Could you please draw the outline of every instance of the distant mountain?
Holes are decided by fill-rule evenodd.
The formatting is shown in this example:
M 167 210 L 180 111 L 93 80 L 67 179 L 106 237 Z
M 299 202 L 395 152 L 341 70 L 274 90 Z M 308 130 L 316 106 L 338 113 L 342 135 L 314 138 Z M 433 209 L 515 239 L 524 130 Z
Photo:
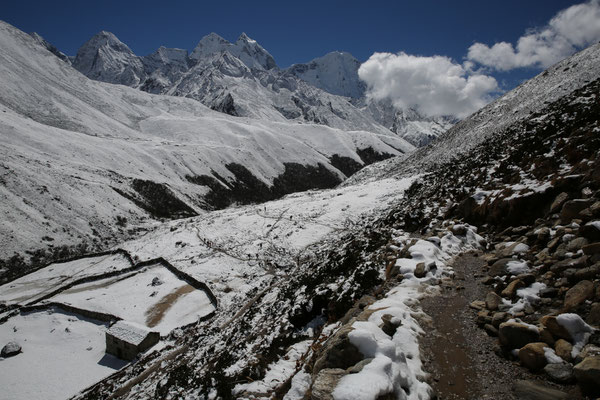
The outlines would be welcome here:
M 82 243 L 99 247 L 126 234 L 130 228 L 154 219 L 182 217 L 235 204 L 254 203 L 276 198 L 296 191 L 335 186 L 368 163 L 414 151 L 414 147 L 383 128 L 377 133 L 361 130 L 340 130 L 325 126 L 265 117 L 261 119 L 238 118 L 212 110 L 189 98 L 151 94 L 125 86 L 90 80 L 47 50 L 47 45 L 4 22 L 0 22 L 0 70 L 4 71 L 0 84 L 0 211 L 7 219 L 0 227 L 0 260 L 17 253 L 57 250 Z M 111 34 L 103 32 L 90 40 L 78 53 L 74 65 L 98 78 L 139 84 L 154 79 L 172 79 L 179 74 L 178 88 L 192 88 L 189 74 L 213 74 L 205 83 L 229 84 L 239 78 L 218 69 L 237 68 L 242 75 L 252 73 L 246 65 L 227 51 L 218 53 L 187 70 L 189 58 L 184 50 L 162 48 L 147 57 L 137 57 Z M 331 98 L 332 104 L 317 106 L 324 109 L 338 107 L 332 102 L 342 99 L 297 81 L 306 92 L 323 99 Z M 235 96 L 256 84 L 254 95 L 271 93 L 252 78 L 228 92 Z M 201 93 L 213 93 L 194 86 Z
M 290 121 L 321 124 L 344 130 L 367 130 L 378 134 L 394 133 L 416 146 L 426 144 L 452 125 L 452 120 L 424 118 L 411 110 L 395 110 L 389 103 L 369 101 L 365 96 L 366 85 L 357 77 L 360 62 L 347 52 L 333 52 L 305 64 L 296 64 L 284 70 L 279 69 L 272 55 L 244 33 L 233 44 L 213 32 L 202 38 L 189 56 L 185 50 L 161 48 L 151 55 L 139 57 L 109 32 L 100 32 L 82 46 L 77 53 L 73 66 L 91 79 L 127 85 L 151 93 L 193 98 L 214 110 L 237 116 L 276 121 Z

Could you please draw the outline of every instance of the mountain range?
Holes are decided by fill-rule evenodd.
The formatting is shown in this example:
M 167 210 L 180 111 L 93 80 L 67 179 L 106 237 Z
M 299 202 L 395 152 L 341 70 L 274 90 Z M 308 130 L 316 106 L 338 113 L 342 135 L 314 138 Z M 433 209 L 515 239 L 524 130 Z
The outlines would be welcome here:
M 254 40 L 243 33 L 233 44 L 213 32 L 202 38 L 190 55 L 186 50 L 161 47 L 149 56 L 138 56 L 112 33 L 102 31 L 83 44 L 72 61 L 73 67 L 91 79 L 131 86 L 150 93 L 171 95 L 192 98 L 212 109 L 236 116 L 283 121 L 320 124 L 344 130 L 366 130 L 376 133 L 393 132 L 416 146 L 425 145 L 457 121 L 451 117 L 425 118 L 412 109 L 396 109 L 388 100 L 376 101 L 367 98 L 365 84 L 358 77 L 359 61 L 347 52 L 333 52 L 304 64 L 296 64 L 281 70 L 270 53 Z

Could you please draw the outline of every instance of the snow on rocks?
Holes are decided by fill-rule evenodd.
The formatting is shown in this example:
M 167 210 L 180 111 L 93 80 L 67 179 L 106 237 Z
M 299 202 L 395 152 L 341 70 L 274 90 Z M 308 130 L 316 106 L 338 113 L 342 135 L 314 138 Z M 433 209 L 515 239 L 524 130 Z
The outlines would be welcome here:
M 1 356 L 7 358 L 5 357 L 10 357 L 14 356 L 18 354 L 22 351 L 22 347 L 21 346 L 18 342 L 14 341 L 10 341 L 3 347 L 0 353 Z
M 354 366 L 336 373 L 331 395 L 335 400 L 352 399 L 376 399 L 384 395 L 392 395 L 404 399 L 418 399 L 427 398 L 432 394 L 420 357 L 418 338 L 423 332 L 418 321 L 425 317 L 419 309 L 418 300 L 424 296 L 436 292 L 435 284 L 441 276 L 451 274 L 451 269 L 446 264 L 454 254 L 467 249 L 479 248 L 482 239 L 471 226 L 466 224 L 461 227 L 454 225 L 454 229 L 441 234 L 440 240 L 415 240 L 404 234 L 396 235 L 393 241 L 395 250 L 403 249 L 398 253 L 407 256 L 397 258 L 395 265 L 402 277 L 402 282 L 391 290 L 380 300 L 373 302 L 357 317 L 349 322 L 349 328 L 342 328 L 351 343 L 362 355 L 363 360 Z M 337 371 L 334 364 L 331 369 L 321 370 L 316 378 L 320 389 L 324 375 Z

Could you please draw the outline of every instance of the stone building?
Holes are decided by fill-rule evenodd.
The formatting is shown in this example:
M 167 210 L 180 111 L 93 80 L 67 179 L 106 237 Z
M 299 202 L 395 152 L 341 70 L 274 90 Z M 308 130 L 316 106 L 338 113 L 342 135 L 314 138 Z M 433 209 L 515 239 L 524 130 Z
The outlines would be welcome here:
M 130 322 L 124 321 L 118 321 L 109 328 L 106 332 L 106 353 L 110 354 L 122 359 L 131 361 L 136 358 L 138 354 L 150 348 L 160 340 L 160 333 L 151 331 L 144 326 Z

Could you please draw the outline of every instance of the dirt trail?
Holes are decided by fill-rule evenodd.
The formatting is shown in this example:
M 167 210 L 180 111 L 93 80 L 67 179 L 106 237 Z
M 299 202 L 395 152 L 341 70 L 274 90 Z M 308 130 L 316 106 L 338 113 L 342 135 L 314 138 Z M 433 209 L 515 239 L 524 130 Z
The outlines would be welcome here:
M 146 325 L 151 328 L 157 326 L 162 320 L 162 319 L 166 313 L 175 303 L 179 298 L 183 296 L 196 290 L 193 286 L 187 284 L 182 286 L 170 293 L 166 295 L 162 298 L 155 304 L 146 311 Z
M 426 333 L 421 339 L 421 346 L 426 370 L 432 373 L 432 385 L 436 391 L 439 399 L 516 399 L 512 392 L 512 386 L 516 379 L 531 379 L 532 377 L 526 370 L 513 366 L 509 361 L 501 359 L 493 351 L 496 338 L 490 337 L 475 325 L 475 312 L 468 307 L 472 301 L 484 298 L 488 288 L 479 282 L 484 270 L 484 261 L 473 254 L 466 254 L 456 258 L 453 267 L 456 275 L 452 281 L 443 283 L 441 295 L 425 298 L 421 303 L 424 311 L 432 318 L 432 326 L 425 328 Z

